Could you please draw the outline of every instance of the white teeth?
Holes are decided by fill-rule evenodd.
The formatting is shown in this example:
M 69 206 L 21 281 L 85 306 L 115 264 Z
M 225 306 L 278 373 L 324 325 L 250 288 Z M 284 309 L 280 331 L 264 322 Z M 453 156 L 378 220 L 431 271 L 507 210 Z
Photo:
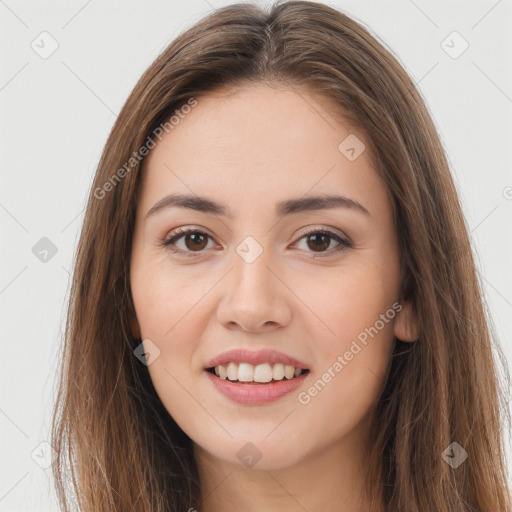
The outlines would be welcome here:
M 254 380 L 254 369 L 253 365 L 246 363 L 240 363 L 238 367 L 238 380 L 242 382 L 250 382 Z
M 238 365 L 232 362 L 229 362 L 227 368 L 227 377 L 228 379 L 233 381 L 238 379 Z
M 292 379 L 294 376 L 295 369 L 294 367 L 289 365 L 285 365 L 284 371 L 286 379 Z
M 273 369 L 273 379 L 276 380 L 281 380 L 283 379 L 285 374 L 284 371 L 284 365 L 281 363 L 275 363 Z
M 285 378 L 289 380 L 302 374 L 303 370 L 290 365 L 285 365 L 281 363 L 269 364 L 271 363 L 265 363 L 254 365 L 247 363 L 242 363 L 238 364 L 230 361 L 227 366 L 219 365 L 215 367 L 215 373 L 218 377 L 232 381 L 266 383 L 274 380 L 276 381 Z
M 269 363 L 264 363 L 258 365 L 254 367 L 254 382 L 270 382 L 273 378 L 273 372 L 271 367 Z
M 220 366 L 214 368 L 217 370 L 218 367 L 219 377 L 225 380 L 227 377 L 227 368 L 222 365 L 218 365 Z

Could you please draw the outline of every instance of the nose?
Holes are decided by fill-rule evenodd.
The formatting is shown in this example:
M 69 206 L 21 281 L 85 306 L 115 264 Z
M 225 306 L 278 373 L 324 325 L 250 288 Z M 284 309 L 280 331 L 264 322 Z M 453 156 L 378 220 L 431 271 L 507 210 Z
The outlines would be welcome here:
M 269 251 L 263 250 L 262 254 L 254 261 L 248 263 L 235 252 L 233 259 L 233 268 L 222 282 L 221 298 L 217 310 L 217 318 L 220 323 L 230 330 L 239 329 L 253 333 L 275 330 L 288 324 L 291 317 L 291 309 L 289 304 L 291 293 L 287 287 L 277 265 L 273 262 Z

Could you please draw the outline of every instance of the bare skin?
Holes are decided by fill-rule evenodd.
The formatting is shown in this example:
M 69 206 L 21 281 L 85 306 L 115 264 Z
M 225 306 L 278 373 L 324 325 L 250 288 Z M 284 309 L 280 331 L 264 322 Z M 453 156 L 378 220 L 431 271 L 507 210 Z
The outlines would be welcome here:
M 352 161 L 337 147 L 352 132 L 367 146 L 365 137 L 329 114 L 329 101 L 304 91 L 259 85 L 220 91 L 198 98 L 198 105 L 152 149 L 145 162 L 132 249 L 130 279 L 137 319 L 133 323 L 134 334 L 158 347 L 160 355 L 147 367 L 158 394 L 167 410 L 193 442 L 203 491 L 200 511 L 339 512 L 369 511 L 363 484 L 370 415 L 381 392 L 395 336 L 407 342 L 418 336 L 410 304 L 401 300 L 398 245 L 390 200 L 381 178 L 374 172 L 369 148 Z M 310 371 L 301 387 L 276 401 L 259 406 L 235 403 L 215 389 L 204 369 L 208 360 L 226 350 L 241 347 L 255 350 L 272 348 L 305 362 Z M 339 207 L 277 215 L 275 208 L 277 202 L 323 195 L 342 195 L 360 203 L 369 213 L 352 208 Z M 177 193 L 205 197 L 226 206 L 232 217 L 173 206 L 147 214 L 164 196 Z M 384 316 L 381 327 L 339 371 L 333 370 L 333 364 L 348 352 L 359 335 Z M 263 252 L 250 264 L 235 251 L 251 235 Z M 175 254 L 160 242 L 171 239 L 178 227 L 192 227 L 204 237 L 184 236 L 174 242 Z M 250 441 L 262 456 L 252 468 L 243 463 L 238 454 Z M 330 380 L 321 390 L 312 396 L 308 389 L 330 369 Z M 346 248 L 332 237 L 318 239 L 324 229 L 353 244 Z

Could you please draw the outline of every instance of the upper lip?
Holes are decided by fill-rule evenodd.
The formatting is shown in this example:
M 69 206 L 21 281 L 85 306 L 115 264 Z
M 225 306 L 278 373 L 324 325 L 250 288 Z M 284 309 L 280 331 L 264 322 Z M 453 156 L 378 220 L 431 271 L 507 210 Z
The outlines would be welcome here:
M 226 351 L 213 358 L 206 364 L 205 369 L 211 368 L 220 365 L 224 365 L 230 362 L 239 363 L 243 362 L 255 365 L 263 363 L 280 363 L 302 369 L 308 369 L 306 364 L 295 358 L 286 354 L 270 349 L 265 349 L 257 351 L 239 348 Z

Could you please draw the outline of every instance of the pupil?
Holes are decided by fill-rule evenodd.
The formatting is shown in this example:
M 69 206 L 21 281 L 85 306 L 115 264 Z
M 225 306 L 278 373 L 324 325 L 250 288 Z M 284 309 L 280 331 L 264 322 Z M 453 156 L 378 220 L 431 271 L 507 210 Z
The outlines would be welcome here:
M 204 248 L 204 242 L 201 246 L 201 244 L 200 240 L 196 240 L 196 236 L 199 239 L 203 238 L 203 242 L 207 238 L 200 233 L 192 233 L 194 234 L 189 234 L 187 237 L 189 241 L 192 240 L 192 244 L 199 244 L 199 247 L 196 246 L 195 249 L 200 249 Z M 188 248 L 194 249 L 194 247 L 190 247 Z
M 326 245 L 324 240 L 328 238 L 328 236 L 323 234 L 318 234 L 314 235 L 311 235 L 309 238 L 310 241 L 315 238 L 314 247 L 322 249 L 324 249 L 328 247 L 329 243 L 328 241 Z M 319 245 L 318 242 L 318 237 L 321 237 L 323 239 L 323 244 Z

